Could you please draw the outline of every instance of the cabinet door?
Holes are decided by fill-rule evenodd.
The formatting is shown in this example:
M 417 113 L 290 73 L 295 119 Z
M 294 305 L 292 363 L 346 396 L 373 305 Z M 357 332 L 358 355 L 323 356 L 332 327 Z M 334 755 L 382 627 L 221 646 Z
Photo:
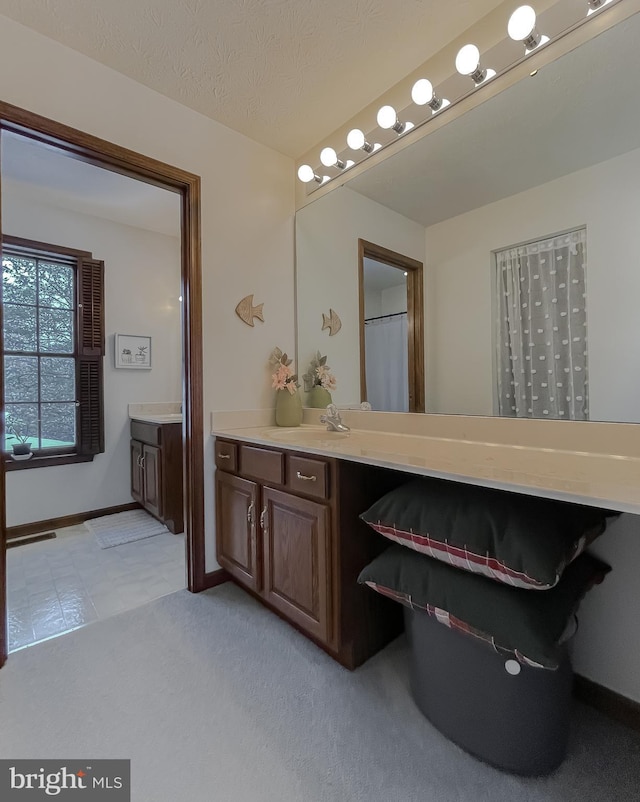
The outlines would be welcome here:
M 162 495 L 161 454 L 159 448 L 145 444 L 142 447 L 142 459 L 143 475 L 144 505 L 147 510 L 156 517 L 161 518 L 163 513 L 162 504 Z
M 275 608 L 310 634 L 323 641 L 328 641 L 330 634 L 330 531 L 329 509 L 324 505 L 269 488 L 264 488 L 262 494 L 263 509 L 261 515 L 264 569 L 263 596 Z
M 259 591 L 260 585 L 259 557 L 257 543 L 258 489 L 257 483 L 216 470 L 216 522 L 217 556 L 219 564 L 243 584 L 253 590 Z
M 144 503 L 144 495 L 141 463 L 142 453 L 142 444 L 136 440 L 130 440 L 131 484 L 131 495 L 137 502 Z

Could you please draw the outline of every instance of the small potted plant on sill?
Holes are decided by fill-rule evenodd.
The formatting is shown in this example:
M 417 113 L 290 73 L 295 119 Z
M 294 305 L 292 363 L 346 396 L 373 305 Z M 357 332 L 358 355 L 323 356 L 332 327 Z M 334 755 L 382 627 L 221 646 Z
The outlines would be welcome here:
M 321 355 L 319 350 L 311 361 L 308 371 L 303 376 L 305 390 L 308 394 L 307 399 L 307 403 L 309 407 L 318 408 L 325 408 L 332 403 L 332 398 L 330 392 L 335 390 L 337 386 L 337 382 L 335 377 L 330 371 L 330 367 L 326 365 L 327 357 Z
M 31 448 L 31 435 L 25 433 L 29 428 L 16 419 L 7 419 L 7 431 L 12 432 L 6 437 L 7 442 L 10 440 L 18 441 L 12 444 L 12 458 L 16 460 L 21 460 L 30 459 L 33 455 Z

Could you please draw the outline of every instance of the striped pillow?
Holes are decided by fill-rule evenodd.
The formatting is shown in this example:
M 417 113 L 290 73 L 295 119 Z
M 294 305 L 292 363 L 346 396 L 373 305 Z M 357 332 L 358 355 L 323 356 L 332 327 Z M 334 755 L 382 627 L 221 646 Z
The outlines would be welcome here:
M 392 546 L 380 555 L 360 573 L 358 582 L 406 606 L 432 616 L 440 623 L 483 641 L 495 651 L 532 667 L 554 669 L 558 666 L 558 646 L 582 598 L 593 585 L 601 582 L 611 568 L 590 554 L 583 554 L 569 566 L 558 585 L 547 593 L 537 594 L 487 581 L 481 577 L 456 570 L 450 566 L 398 546 Z
M 566 566 L 578 557 L 594 539 L 604 532 L 608 513 L 602 509 L 435 479 L 417 479 L 386 494 L 361 515 L 362 519 L 385 538 L 456 567 L 515 587 L 536 590 L 548 590 L 557 584 Z

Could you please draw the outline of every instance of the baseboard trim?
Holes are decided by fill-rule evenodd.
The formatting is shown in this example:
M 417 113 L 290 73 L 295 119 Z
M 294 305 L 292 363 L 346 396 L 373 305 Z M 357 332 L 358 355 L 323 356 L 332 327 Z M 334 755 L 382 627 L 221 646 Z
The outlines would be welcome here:
M 136 502 L 132 502 L 126 504 L 78 513 L 76 514 L 9 527 L 6 530 L 6 536 L 8 540 L 41 533 L 45 531 L 54 530 L 83 523 L 87 520 L 140 508 L 141 505 Z
M 7 540 L 6 547 L 7 549 L 35 543 L 50 539 L 55 539 L 56 535 L 55 532 L 45 532 L 40 534 L 24 536 L 19 538 L 12 538 L 11 540 Z
M 640 732 L 640 703 L 626 697 L 580 675 L 575 674 L 573 692 L 577 699 L 601 712 L 611 718 L 635 730 Z
M 214 588 L 221 584 L 228 582 L 231 578 L 227 571 L 224 569 L 220 568 L 218 569 L 204 574 L 202 587 L 199 590 L 206 590 Z

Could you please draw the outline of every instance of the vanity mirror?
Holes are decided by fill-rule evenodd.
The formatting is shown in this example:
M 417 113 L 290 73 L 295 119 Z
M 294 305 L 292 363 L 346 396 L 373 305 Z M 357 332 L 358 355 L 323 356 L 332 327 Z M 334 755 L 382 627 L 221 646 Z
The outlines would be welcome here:
M 628 422 L 640 422 L 640 242 L 640 83 L 637 78 L 637 43 L 640 39 L 640 14 L 636 14 L 564 56 L 299 210 L 296 220 L 298 364 L 307 364 L 318 349 L 326 355 L 339 384 L 332 397 L 337 405 L 355 405 L 365 398 L 361 305 L 370 301 L 361 297 L 359 277 L 359 239 L 423 263 L 424 408 L 427 412 Z M 342 329 L 334 338 L 321 331 L 322 312 L 331 307 L 341 316 Z M 420 373 L 414 350 L 408 370 Z M 396 357 L 380 357 L 383 366 Z

